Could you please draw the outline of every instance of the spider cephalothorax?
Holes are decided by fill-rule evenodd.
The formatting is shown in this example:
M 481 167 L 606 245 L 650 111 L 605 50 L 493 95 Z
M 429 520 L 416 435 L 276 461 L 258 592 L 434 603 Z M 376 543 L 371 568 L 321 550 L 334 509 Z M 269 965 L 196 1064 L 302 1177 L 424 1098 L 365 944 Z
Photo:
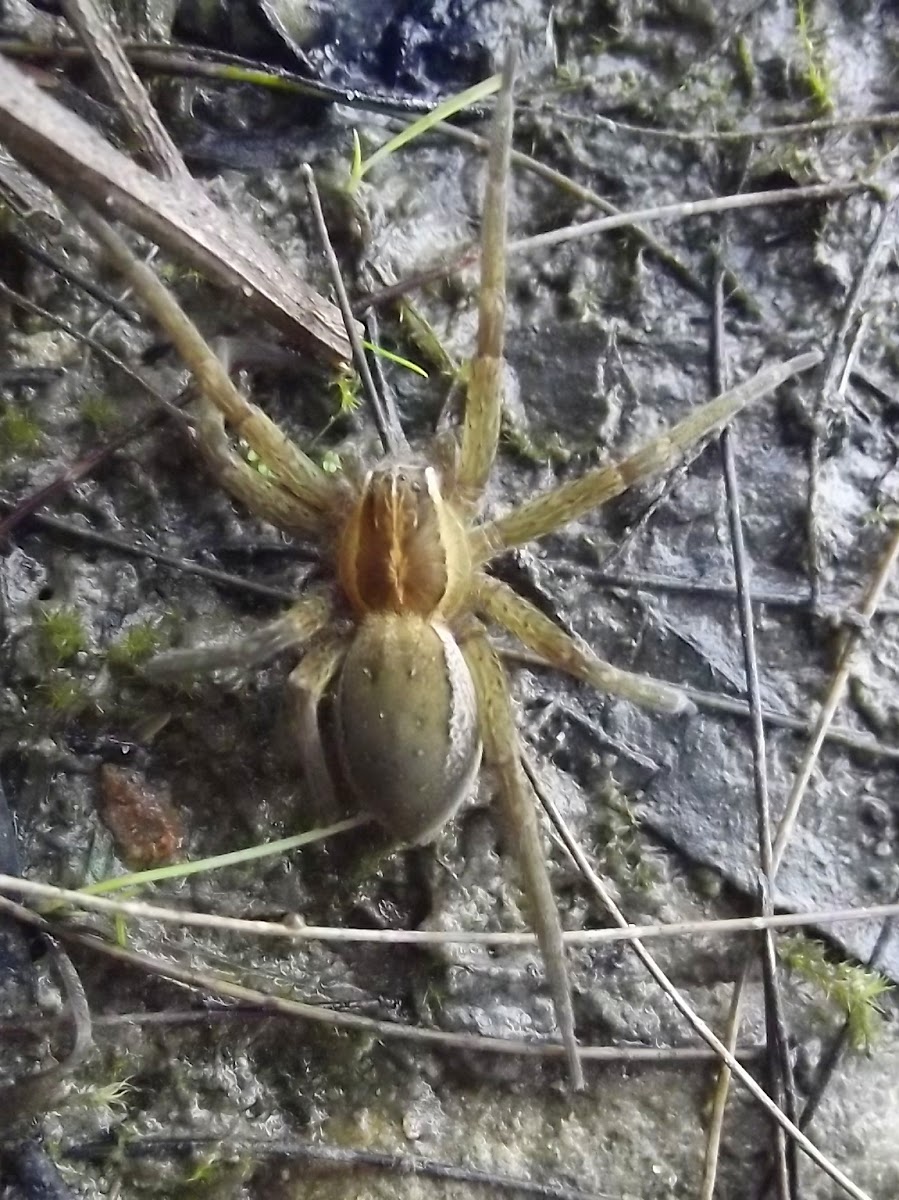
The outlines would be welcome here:
M 338 571 L 341 587 L 354 612 L 361 617 L 373 612 L 416 614 L 427 619 L 452 618 L 462 606 L 470 589 L 471 557 L 462 516 L 444 494 L 442 478 L 434 466 L 400 465 L 371 470 L 339 536 Z
M 353 480 L 330 477 L 236 389 L 227 372 L 159 281 L 108 227 L 102 238 L 113 260 L 167 331 L 200 385 L 193 438 L 214 474 L 235 499 L 285 532 L 319 540 L 335 573 L 329 585 L 309 589 L 282 617 L 235 643 L 167 652 L 148 665 L 154 675 L 194 673 L 233 665 L 256 666 L 289 651 L 300 657 L 289 677 L 296 729 L 313 787 L 326 792 L 348 785 L 354 805 L 371 815 L 397 841 L 422 842 L 431 838 L 471 790 L 482 755 L 494 774 L 497 793 L 520 863 L 573 1082 L 583 1082 L 561 929 L 547 875 L 533 792 L 524 769 L 506 670 L 487 633 L 490 625 L 511 634 L 544 662 L 594 686 L 663 711 L 686 711 L 690 706 L 677 688 L 609 665 L 484 567 L 501 552 L 552 532 L 676 461 L 745 406 L 820 359 L 814 351 L 771 367 L 704 406 L 617 464 L 597 467 L 486 521 L 480 507 L 499 443 L 504 300 L 505 190 L 512 122 L 510 55 L 495 119 L 484 215 L 477 351 L 470 370 L 458 451 L 448 472 L 399 457 Z M 325 753 L 319 728 L 319 707 L 329 698 L 337 763 Z M 232 445 L 238 433 L 268 469 L 262 474 L 251 467 Z

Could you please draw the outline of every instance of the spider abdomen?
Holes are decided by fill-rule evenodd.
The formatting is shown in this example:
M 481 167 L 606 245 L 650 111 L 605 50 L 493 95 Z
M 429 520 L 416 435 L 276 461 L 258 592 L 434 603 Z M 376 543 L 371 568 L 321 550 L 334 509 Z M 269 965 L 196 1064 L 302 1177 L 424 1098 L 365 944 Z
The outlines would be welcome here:
M 466 592 L 471 570 L 467 539 L 461 520 L 442 494 L 439 473 L 431 466 L 403 466 L 381 467 L 368 473 L 359 497 L 343 528 L 338 549 L 338 572 L 343 591 L 358 616 L 373 612 L 415 613 L 420 616 L 450 615 Z
M 460 649 L 447 627 L 415 615 L 386 614 L 369 615 L 360 625 L 342 664 L 334 704 L 335 725 L 342 769 L 362 808 L 401 842 L 418 844 L 431 840 L 471 790 L 480 764 L 481 749 L 474 684 Z

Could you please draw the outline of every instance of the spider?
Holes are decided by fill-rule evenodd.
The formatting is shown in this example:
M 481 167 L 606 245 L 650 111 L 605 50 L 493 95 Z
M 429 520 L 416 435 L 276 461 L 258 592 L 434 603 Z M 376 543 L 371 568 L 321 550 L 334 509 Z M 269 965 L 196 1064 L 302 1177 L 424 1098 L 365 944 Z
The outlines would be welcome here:
M 547 873 L 534 794 L 523 766 L 509 679 L 487 630 L 497 626 L 556 669 L 600 689 L 654 709 L 680 713 L 690 706 L 677 687 L 615 668 L 489 571 L 489 563 L 505 552 L 559 529 L 650 475 L 669 467 L 743 408 L 820 359 L 814 351 L 772 366 L 705 405 L 615 465 L 595 467 L 492 518 L 481 511 L 500 436 L 505 294 L 506 189 L 512 135 L 514 54 L 508 54 L 491 133 L 482 233 L 477 345 L 469 373 L 460 436 L 430 454 L 403 453 L 338 476 L 328 474 L 237 390 L 225 368 L 164 286 L 108 226 L 102 239 L 110 257 L 166 332 L 192 372 L 198 392 L 191 436 L 215 478 L 234 499 L 287 534 L 318 541 L 330 582 L 309 588 L 282 616 L 234 642 L 165 652 L 147 664 L 150 676 L 188 675 L 230 667 L 257 668 L 288 652 L 300 657 L 288 677 L 295 726 L 312 784 L 325 792 L 339 789 L 398 843 L 419 844 L 432 840 L 473 788 L 482 759 L 492 771 L 507 827 L 512 831 L 573 1086 L 584 1086 L 561 928 Z M 241 456 L 232 443 L 239 436 L 268 468 L 262 474 Z M 324 749 L 319 709 L 328 700 L 330 754 Z

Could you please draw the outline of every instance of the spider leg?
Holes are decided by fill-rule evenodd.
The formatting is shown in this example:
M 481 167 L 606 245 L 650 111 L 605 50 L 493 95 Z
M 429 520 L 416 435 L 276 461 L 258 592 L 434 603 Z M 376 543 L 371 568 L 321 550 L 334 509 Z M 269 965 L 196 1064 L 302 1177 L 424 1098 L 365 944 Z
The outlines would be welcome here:
M 308 783 L 323 817 L 336 819 L 340 811 L 321 737 L 318 717 L 320 703 L 339 668 L 347 649 L 347 637 L 331 633 L 308 652 L 288 677 L 294 726 L 298 736 L 302 761 Z
M 822 357 L 819 351 L 810 351 L 761 370 L 753 377 L 693 411 L 685 419 L 651 441 L 617 464 L 598 468 L 525 502 L 510 512 L 474 530 L 472 534 L 472 556 L 476 563 L 485 561 L 506 549 L 546 535 L 624 492 L 643 478 L 672 467 L 694 446 L 729 422 L 742 408 L 770 393 L 787 379 L 816 365 Z
M 318 534 L 321 529 L 321 516 L 298 497 L 245 461 L 235 450 L 227 434 L 222 413 L 202 392 L 195 401 L 196 417 L 191 423 L 191 436 L 210 472 L 223 489 L 255 515 L 291 535 Z
M 479 574 L 476 578 L 473 603 L 476 610 L 500 625 L 552 666 L 606 693 L 619 696 L 641 706 L 664 712 L 681 713 L 693 710 L 692 702 L 678 688 L 650 678 L 622 670 L 597 657 L 588 646 L 562 629 L 536 607 L 504 583 L 490 576 Z
M 506 673 L 482 629 L 463 641 L 461 647 L 474 681 L 485 759 L 495 771 L 499 786 L 498 795 L 506 825 L 514 843 L 553 1000 L 557 1021 L 565 1048 L 572 1085 L 579 1090 L 583 1088 L 584 1080 L 575 1033 L 571 993 L 560 921 L 544 860 L 544 850 L 538 824 L 536 800 L 521 762 L 520 745 Z
M 285 651 L 298 649 L 328 625 L 333 616 L 333 604 L 329 594 L 322 590 L 306 594 L 278 618 L 244 637 L 221 643 L 181 650 L 166 651 L 150 659 L 144 668 L 145 675 L 155 680 L 194 676 L 230 668 L 260 668 Z
M 460 451 L 455 476 L 455 487 L 465 501 L 474 505 L 482 494 L 495 458 L 500 432 L 502 405 L 502 380 L 505 310 L 505 253 L 507 214 L 507 191 L 513 115 L 513 92 L 516 52 L 513 44 L 507 51 L 494 119 L 489 153 L 482 228 L 479 309 L 476 353 L 470 368 Z
M 243 397 L 232 381 L 226 369 L 174 297 L 146 264 L 137 259 L 120 235 L 103 220 L 91 221 L 91 231 L 101 242 L 113 265 L 131 286 L 172 341 L 193 376 L 199 390 L 217 406 L 235 437 L 243 437 L 285 487 L 314 512 L 327 512 L 333 504 L 337 483 L 311 459 L 292 443 L 262 411 Z

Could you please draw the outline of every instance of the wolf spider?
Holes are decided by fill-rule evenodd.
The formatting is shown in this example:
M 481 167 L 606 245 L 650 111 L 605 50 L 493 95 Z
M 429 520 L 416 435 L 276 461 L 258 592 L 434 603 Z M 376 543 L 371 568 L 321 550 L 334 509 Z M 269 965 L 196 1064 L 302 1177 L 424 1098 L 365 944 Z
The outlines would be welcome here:
M 339 786 L 397 842 L 416 844 L 432 840 L 473 787 L 482 757 L 493 771 L 506 825 L 512 830 L 573 1085 L 583 1086 L 561 927 L 547 875 L 533 789 L 524 770 L 507 673 L 487 634 L 489 625 L 505 630 L 546 663 L 601 690 L 658 710 L 681 712 L 689 705 L 676 687 L 611 666 L 489 571 L 489 564 L 504 552 L 559 529 L 652 474 L 666 469 L 745 406 L 819 360 L 814 351 L 775 365 L 713 400 L 615 465 L 594 468 L 495 517 L 484 518 L 481 507 L 500 437 L 505 294 L 506 189 L 512 130 L 512 55 L 506 62 L 491 138 L 483 219 L 477 345 L 468 380 L 461 431 L 451 453 L 385 458 L 364 472 L 328 475 L 235 387 L 228 372 L 154 274 L 106 227 L 104 247 L 190 367 L 199 393 L 191 436 L 216 479 L 233 498 L 286 534 L 316 539 L 333 577 L 327 585 L 311 587 L 281 617 L 235 642 L 161 653 L 146 667 L 151 676 L 189 675 L 231 666 L 258 667 L 286 652 L 302 654 L 287 680 L 295 706 L 295 725 L 313 785 L 326 791 Z M 329 762 L 320 737 L 319 706 L 329 698 L 337 760 Z M 261 474 L 232 445 L 241 438 L 268 468 Z

